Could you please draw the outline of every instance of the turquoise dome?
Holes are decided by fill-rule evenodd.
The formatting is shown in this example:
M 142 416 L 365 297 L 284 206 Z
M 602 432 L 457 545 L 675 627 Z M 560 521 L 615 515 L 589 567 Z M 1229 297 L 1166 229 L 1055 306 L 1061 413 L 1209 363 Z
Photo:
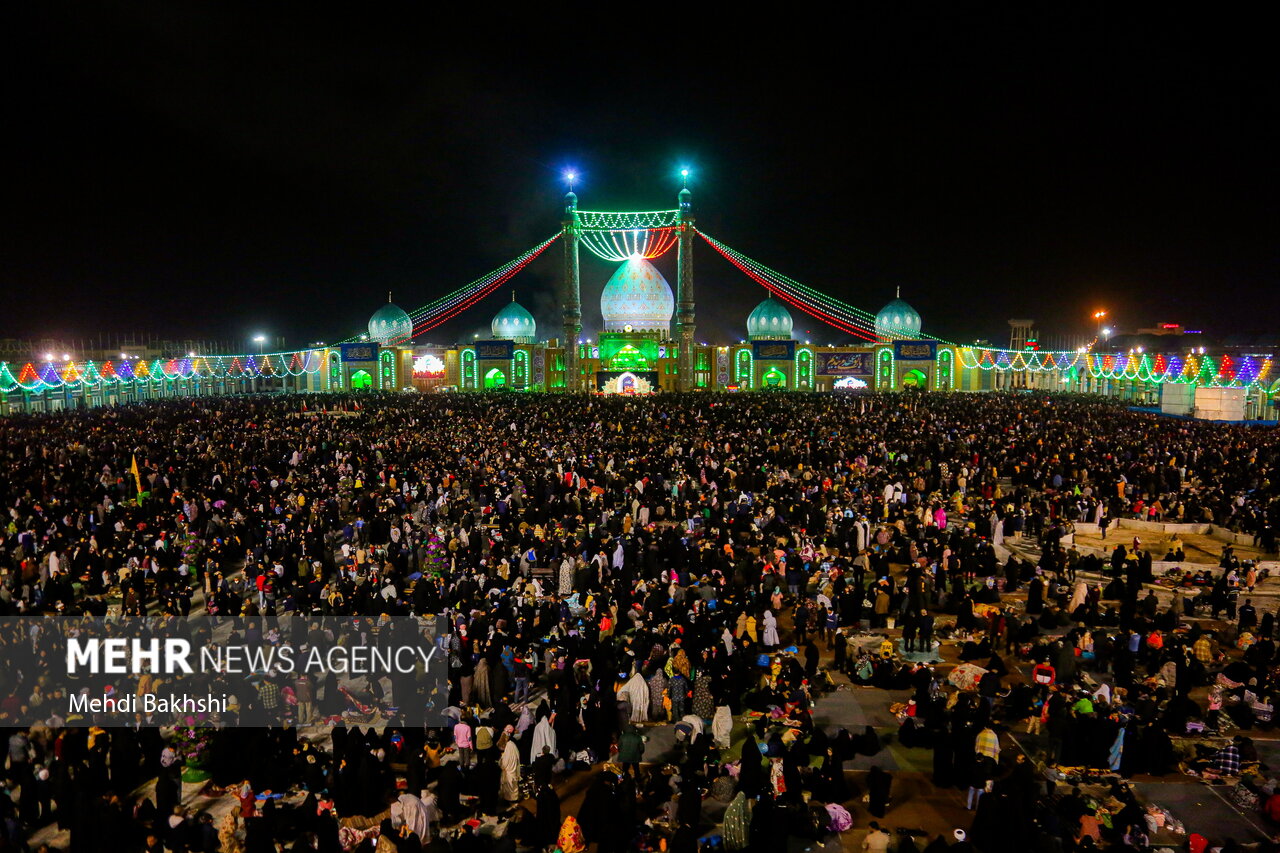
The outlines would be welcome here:
M 784 304 L 771 295 L 757 305 L 747 319 L 747 327 L 748 337 L 754 339 L 791 339 L 793 327 L 792 316 Z
M 875 331 L 878 336 L 886 338 L 909 339 L 918 337 L 921 330 L 921 317 L 909 304 L 899 298 L 895 298 L 876 315 L 875 324 Z
M 370 319 L 368 325 L 369 338 L 382 345 L 406 343 L 413 337 L 413 321 L 406 312 L 394 303 L 389 302 L 379 308 Z
M 606 331 L 626 331 L 629 325 L 633 331 L 658 331 L 669 334 L 675 303 L 672 289 L 663 276 L 649 261 L 642 258 L 632 258 L 620 265 L 607 282 L 601 295 L 600 305 Z
M 504 306 L 494 317 L 491 323 L 492 338 L 502 340 L 510 340 L 521 343 L 532 343 L 536 336 L 536 322 L 533 316 L 525 308 L 515 301 L 513 296 L 513 301 Z

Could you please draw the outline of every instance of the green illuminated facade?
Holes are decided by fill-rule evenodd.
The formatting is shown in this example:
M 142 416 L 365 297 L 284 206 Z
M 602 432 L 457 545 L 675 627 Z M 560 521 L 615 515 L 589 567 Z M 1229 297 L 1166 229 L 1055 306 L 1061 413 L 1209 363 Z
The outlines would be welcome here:
M 358 334 L 336 345 L 315 344 L 293 351 L 214 356 L 191 346 L 122 344 L 107 351 L 86 351 L 55 342 L 0 342 L 0 414 L 119 404 L 158 398 L 246 393 L 381 390 L 600 393 L 637 394 L 680 391 L 818 392 L 856 389 L 958 391 L 1037 389 L 1096 393 L 1184 414 L 1194 410 L 1239 413 L 1240 419 L 1274 418 L 1280 383 L 1270 343 L 1210 350 L 1175 343 L 1161 351 L 1095 351 L 1092 345 L 1068 352 L 1039 352 L 1032 336 L 1015 337 L 1010 349 L 958 345 L 926 334 L 921 316 L 897 294 L 874 316 L 769 268 L 697 229 L 690 190 L 684 187 L 674 209 L 636 212 L 580 211 L 575 193 L 566 194 L 560 231 L 482 277 L 408 313 L 386 299 Z M 412 345 L 411 341 L 479 303 L 560 240 L 560 316 L 554 336 L 540 334 L 534 316 L 512 296 L 493 316 L 488 339 L 436 347 Z M 768 294 L 741 317 L 744 335 L 735 342 L 709 342 L 698 339 L 693 261 L 695 236 Z M 601 292 L 599 316 L 590 312 L 584 333 L 579 256 L 583 249 L 614 266 Z M 852 344 L 832 346 L 798 336 L 791 311 L 800 309 Z M 675 251 L 674 277 L 669 281 L 653 262 Z

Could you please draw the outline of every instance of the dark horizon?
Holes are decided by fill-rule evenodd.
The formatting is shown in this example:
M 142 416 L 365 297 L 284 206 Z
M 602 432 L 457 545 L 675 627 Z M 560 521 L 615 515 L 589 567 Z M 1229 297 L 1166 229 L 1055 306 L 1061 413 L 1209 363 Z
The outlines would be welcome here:
M 1009 317 L 1035 317 L 1044 336 L 1090 333 L 1097 307 L 1123 330 L 1173 321 L 1220 336 L 1268 332 L 1280 310 L 1274 231 L 1276 105 L 1271 64 L 1248 23 L 1068 18 L 866 20 L 830 41 L 813 34 L 770 33 L 770 50 L 750 51 L 751 39 L 673 39 L 642 24 L 598 37 L 529 33 L 509 48 L 483 32 L 478 48 L 415 25 L 331 28 L 258 9 L 248 15 L 146 4 L 73 10 L 25 9 L 16 47 L 10 188 L 18 225 L 5 230 L 2 337 L 92 338 L 100 332 L 245 340 L 258 333 L 286 337 L 291 347 L 357 333 L 389 292 L 408 311 L 477 278 L 559 230 L 564 169 L 576 168 L 583 209 L 674 208 L 680 166 L 688 165 L 700 229 L 779 272 L 874 314 L 900 290 L 924 317 L 924 331 L 949 340 L 1007 342 Z M 422 339 L 445 344 L 483 331 L 514 288 L 546 337 L 557 337 L 560 248 L 554 245 L 506 288 Z M 699 241 L 696 252 L 699 339 L 736 341 L 763 291 Z M 598 297 L 610 268 L 583 253 L 584 327 L 599 329 Z M 851 339 L 795 310 L 797 335 L 826 343 Z M 657 265 L 673 281 L 674 252 Z

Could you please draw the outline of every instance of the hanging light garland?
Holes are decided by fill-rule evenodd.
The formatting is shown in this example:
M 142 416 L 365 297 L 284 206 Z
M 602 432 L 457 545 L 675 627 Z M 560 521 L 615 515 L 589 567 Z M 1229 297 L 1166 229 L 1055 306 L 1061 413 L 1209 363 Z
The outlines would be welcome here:
M 230 355 L 194 355 L 182 358 L 143 360 L 26 363 L 19 368 L 0 361 L 0 393 L 19 391 L 37 393 L 57 388 L 74 389 L 139 386 L 161 387 L 172 382 L 294 377 L 326 371 L 335 353 L 325 347 L 277 353 Z M 1180 382 L 1205 386 L 1266 388 L 1272 377 L 1272 358 L 1164 354 L 1016 351 L 954 345 L 940 338 L 918 333 L 914 336 L 955 346 L 961 365 L 967 369 L 1025 372 L 1065 372 L 1083 366 L 1093 378 L 1157 383 Z M 679 238 L 680 210 L 623 213 L 579 211 L 577 226 L 583 245 L 603 260 L 616 262 L 638 257 L 650 259 L 666 254 Z M 874 316 L 773 270 L 701 232 L 697 232 L 713 249 L 778 299 L 854 336 L 876 343 L 891 339 L 876 334 Z M 410 313 L 415 335 L 440 325 L 486 297 L 528 265 L 560 236 L 559 232 L 494 271 Z M 341 343 L 357 342 L 362 336 L 354 336 Z
M 973 369 L 1024 372 L 1041 372 L 1066 371 L 1076 366 L 1085 358 L 1083 354 L 1074 352 L 1024 351 L 998 350 L 987 348 L 957 347 L 962 366 L 967 369 Z
M 709 245 L 745 274 L 781 300 L 849 334 L 874 342 L 881 341 L 874 331 L 874 317 L 850 306 L 846 306 L 765 267 L 706 234 L 698 232 Z
M 585 230 L 580 235 L 581 243 L 595 255 L 605 261 L 619 262 L 637 258 L 654 259 L 666 253 L 677 241 L 680 232 L 675 226 L 666 228 Z
M 447 321 L 483 299 L 522 270 L 561 236 L 557 233 L 487 276 L 410 314 L 414 324 L 414 337 Z
M 29 362 L 22 366 L 15 378 L 11 365 L 0 362 L 0 394 L 17 390 L 38 393 L 59 388 L 74 390 L 113 387 L 158 387 L 180 381 L 242 380 L 291 377 L 318 373 L 326 357 L 327 350 L 311 350 L 239 356 L 204 356 L 158 359 L 148 363 L 140 358 L 132 364 L 127 360 L 101 362 L 68 360 L 60 363 L 47 362 L 41 365 Z
M 1155 383 L 1171 383 L 1176 382 L 1211 387 L 1265 388 L 1271 374 L 1273 363 L 1271 357 L 1261 358 L 1246 355 L 1238 360 L 1227 354 L 1217 359 L 1211 356 L 1190 354 L 1184 357 L 1177 355 L 1122 353 L 1118 354 L 1092 354 L 1085 360 L 1089 373 L 1094 378 L 1115 381 L 1137 381 Z
M 667 228 L 677 225 L 680 220 L 680 210 L 671 210 L 639 212 L 619 212 L 577 211 L 577 225 L 583 232 L 597 230 L 626 230 Z
M 403 343 L 418 335 L 447 321 L 483 299 L 524 268 L 562 235 L 557 233 L 499 268 L 476 280 L 408 313 L 413 325 L 413 334 L 393 341 L 391 343 Z M 363 334 L 356 334 L 338 343 L 353 343 L 364 339 Z
M 1272 360 L 1245 357 L 1237 361 L 1225 354 L 1217 363 L 1208 355 L 1202 358 L 1143 354 L 1088 354 L 1080 352 L 1018 351 L 956 346 L 961 363 L 967 369 L 1025 372 L 1065 372 L 1083 366 L 1093 378 L 1134 380 L 1155 383 L 1182 381 L 1208 386 L 1264 387 L 1271 374 Z M 872 341 L 885 340 L 876 334 L 872 315 L 795 281 L 745 256 L 706 234 L 699 231 L 700 236 L 719 253 L 776 297 L 847 333 Z M 949 344 L 946 340 L 923 334 L 917 336 Z

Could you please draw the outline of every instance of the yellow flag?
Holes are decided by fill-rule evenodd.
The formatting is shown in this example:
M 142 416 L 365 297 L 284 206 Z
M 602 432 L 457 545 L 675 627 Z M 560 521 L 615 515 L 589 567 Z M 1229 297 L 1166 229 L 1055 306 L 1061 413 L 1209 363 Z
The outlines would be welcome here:
M 135 479 L 138 494 L 141 495 L 143 491 L 140 476 L 140 471 L 135 454 L 132 458 L 131 471 Z

